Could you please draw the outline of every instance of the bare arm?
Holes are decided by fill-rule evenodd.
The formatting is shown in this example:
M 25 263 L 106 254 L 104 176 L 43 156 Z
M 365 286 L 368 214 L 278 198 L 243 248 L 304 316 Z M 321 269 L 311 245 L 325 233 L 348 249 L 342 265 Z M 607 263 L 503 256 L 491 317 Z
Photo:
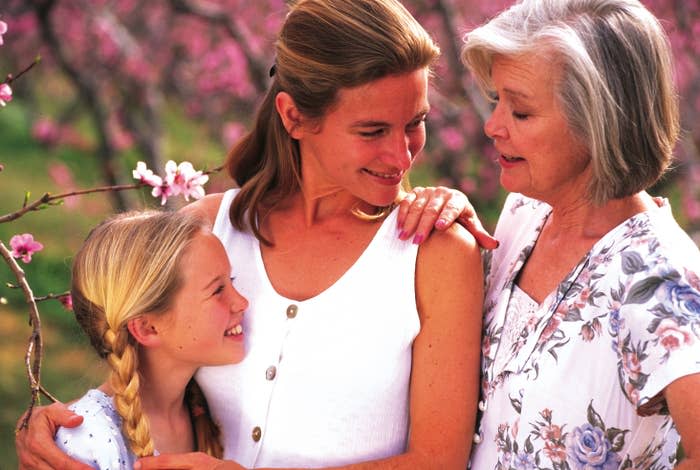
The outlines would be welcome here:
M 675 468 L 688 470 L 700 468 L 700 434 L 698 430 L 700 426 L 700 373 L 690 375 L 679 378 L 666 387 L 664 394 L 677 429 L 681 437 L 681 442 L 686 458 Z
M 446 232 L 433 235 L 419 250 L 416 278 L 417 301 L 421 320 L 421 331 L 413 345 L 410 403 L 411 427 L 407 450 L 404 454 L 384 459 L 339 467 L 334 470 L 421 469 L 465 469 L 468 458 L 475 420 L 479 378 L 479 348 L 481 328 L 481 310 L 483 301 L 481 260 L 475 241 L 459 226 Z M 195 454 L 141 459 L 140 469 L 189 468 L 211 468 L 237 470 L 242 468 L 233 462 L 212 461 L 195 463 Z

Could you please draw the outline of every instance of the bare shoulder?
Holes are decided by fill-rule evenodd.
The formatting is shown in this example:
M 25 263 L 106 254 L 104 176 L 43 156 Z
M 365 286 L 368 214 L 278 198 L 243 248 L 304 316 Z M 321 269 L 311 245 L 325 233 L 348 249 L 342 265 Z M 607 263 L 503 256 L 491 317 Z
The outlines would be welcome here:
M 475 263 L 481 263 L 481 254 L 478 244 L 472 234 L 459 224 L 453 224 L 448 230 L 440 232 L 435 230 L 431 235 L 421 246 L 419 250 L 418 259 L 419 266 L 422 264 L 432 265 L 434 263 L 444 266 L 446 258 L 457 262 L 470 264 Z
M 183 207 L 179 210 L 191 213 L 205 218 L 208 223 L 213 226 L 223 197 L 223 193 L 214 193 L 206 195 L 206 196 Z

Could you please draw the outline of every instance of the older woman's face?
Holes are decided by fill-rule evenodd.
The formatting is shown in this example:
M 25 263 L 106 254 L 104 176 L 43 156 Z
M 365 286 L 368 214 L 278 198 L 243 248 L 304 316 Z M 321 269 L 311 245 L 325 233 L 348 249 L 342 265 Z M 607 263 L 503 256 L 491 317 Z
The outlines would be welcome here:
M 532 55 L 515 58 L 496 56 L 492 66 L 492 81 L 494 88 L 495 108 L 484 126 L 485 132 L 492 139 L 499 153 L 498 162 L 501 168 L 500 182 L 510 192 L 516 192 L 553 204 L 579 200 L 586 194 L 586 189 L 590 176 L 590 159 L 585 148 L 574 136 L 555 96 L 555 84 L 560 72 L 559 67 L 543 57 Z

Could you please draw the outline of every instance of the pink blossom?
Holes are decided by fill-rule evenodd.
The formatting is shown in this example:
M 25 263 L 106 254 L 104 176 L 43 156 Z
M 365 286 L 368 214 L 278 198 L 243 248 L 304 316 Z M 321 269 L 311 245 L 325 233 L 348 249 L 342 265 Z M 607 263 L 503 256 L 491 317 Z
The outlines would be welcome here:
M 200 199 L 206 194 L 202 186 L 209 180 L 208 175 L 204 175 L 202 171 L 196 171 L 191 163 L 185 161 L 178 165 L 171 160 L 166 163 L 166 168 L 165 185 L 169 187 L 172 195 L 177 195 L 182 194 L 188 202 L 191 195 L 194 199 Z
M 228 148 L 232 147 L 242 136 L 245 132 L 245 127 L 241 123 L 237 122 L 228 122 L 223 125 L 222 132 L 222 140 L 225 147 Z
M 174 194 L 171 186 L 162 185 L 160 186 L 155 186 L 151 192 L 152 196 L 156 198 L 161 197 L 161 205 L 164 205 L 169 197 L 176 194 Z
M 19 258 L 25 263 L 30 263 L 32 256 L 32 254 L 43 249 L 43 245 L 40 243 L 35 241 L 32 234 L 27 233 L 13 236 L 10 241 L 10 246 L 12 249 L 12 257 Z
M 42 117 L 38 119 L 33 123 L 32 130 L 32 137 L 40 143 L 49 146 L 56 144 L 60 140 L 61 132 L 58 125 L 51 119 Z
M 139 180 L 143 183 L 155 188 L 159 187 L 163 185 L 163 181 L 161 177 L 154 174 L 152 170 L 148 169 L 145 163 L 141 161 L 139 161 L 135 170 L 132 171 L 133 178 Z
M 0 83 L 0 106 L 6 106 L 6 103 L 12 100 L 12 90 L 10 86 L 6 83 L 2 83 L 1 85 Z
M 58 299 L 65 309 L 71 311 L 73 310 L 73 303 L 71 294 L 65 294 L 67 295 L 60 296 Z
M 457 151 L 463 148 L 465 143 L 463 134 L 461 130 L 451 126 L 443 128 L 439 131 L 440 138 L 445 147 L 446 148 L 451 151 Z
M 7 24 L 4 21 L 0 20 L 0 45 L 3 45 L 4 43 L 2 36 L 4 34 L 7 32 L 8 28 Z

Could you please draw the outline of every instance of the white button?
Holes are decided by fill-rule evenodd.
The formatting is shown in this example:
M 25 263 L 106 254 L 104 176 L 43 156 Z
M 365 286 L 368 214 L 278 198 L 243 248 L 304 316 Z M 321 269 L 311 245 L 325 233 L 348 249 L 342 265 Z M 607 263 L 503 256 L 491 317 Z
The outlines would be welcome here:
M 276 374 L 276 368 L 275 366 L 271 366 L 267 368 L 266 373 L 266 379 L 269 381 L 273 380 L 275 378 Z
M 475 433 L 473 437 L 473 442 L 476 444 L 480 444 L 482 440 L 481 436 L 479 433 Z
M 485 412 L 487 408 L 487 402 L 483 400 L 482 400 L 478 402 L 478 407 L 480 411 Z

